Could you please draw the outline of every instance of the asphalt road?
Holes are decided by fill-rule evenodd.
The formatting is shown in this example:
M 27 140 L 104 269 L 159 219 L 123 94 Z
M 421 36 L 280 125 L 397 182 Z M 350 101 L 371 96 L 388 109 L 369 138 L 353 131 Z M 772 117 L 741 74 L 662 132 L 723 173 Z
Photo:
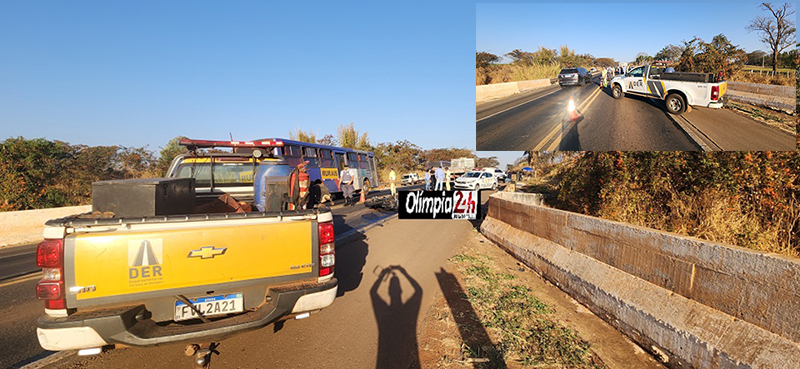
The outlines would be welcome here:
M 265 368 L 315 367 L 346 368 L 407 368 L 417 360 L 417 334 L 422 324 L 421 320 L 440 288 L 435 275 L 459 246 L 468 241 L 475 223 L 467 221 L 445 220 L 433 221 L 392 219 L 346 243 L 337 243 L 336 275 L 340 282 L 339 295 L 333 305 L 306 319 L 288 321 L 284 324 L 240 334 L 222 342 L 219 347 L 220 355 L 213 358 L 212 367 Z M 190 368 L 193 362 L 182 354 L 184 345 L 176 344 L 159 347 L 117 349 L 95 356 L 88 357 L 68 356 L 43 368 L 132 368 L 155 367 Z M 373 210 L 357 206 L 350 218 L 356 218 Z M 20 331 L 18 337 L 33 337 L 32 332 Z M 484 204 L 490 192 L 483 192 Z M 38 305 L 29 308 L 39 314 Z M 3 337 L 2 346 L 8 345 L 8 339 Z
M 613 99 L 608 88 L 602 89 L 599 85 L 599 77 L 595 77 L 592 84 L 562 88 L 557 85 L 478 105 L 476 109 L 476 146 L 479 151 L 507 150 L 512 151 L 534 150 L 655 151 L 671 150 L 682 151 L 700 150 L 702 146 L 690 136 L 676 119 L 665 112 L 663 101 L 630 95 L 618 100 Z M 699 133 L 700 137 L 725 144 L 707 146 L 717 150 L 794 150 L 794 138 L 775 129 L 729 111 L 720 109 L 694 109 L 682 115 Z M 571 98 L 578 109 L 577 117 L 570 117 L 567 113 L 567 106 Z
M 43 312 L 43 303 L 35 297 L 35 286 L 40 277 L 39 269 L 36 265 L 36 244 L 7 248 L 0 250 L 0 308 L 4 312 L 0 316 L 0 349 L 4 350 L 0 358 L 0 368 L 24 366 L 52 353 L 40 348 L 36 335 L 36 320 Z M 392 212 L 368 209 L 361 205 L 342 207 L 343 200 L 339 199 L 333 208 L 334 218 L 334 227 L 337 237 L 354 229 L 358 229 L 392 215 Z M 388 190 L 370 192 L 370 196 L 388 195 Z M 339 256 L 340 264 L 337 265 L 337 273 L 343 265 L 347 265 L 343 256 Z M 181 356 L 182 365 L 186 366 L 188 359 Z M 161 367 L 162 365 L 154 363 L 145 367 Z M 413 186 L 405 189 L 421 187 Z M 27 275 L 18 276 L 22 273 Z

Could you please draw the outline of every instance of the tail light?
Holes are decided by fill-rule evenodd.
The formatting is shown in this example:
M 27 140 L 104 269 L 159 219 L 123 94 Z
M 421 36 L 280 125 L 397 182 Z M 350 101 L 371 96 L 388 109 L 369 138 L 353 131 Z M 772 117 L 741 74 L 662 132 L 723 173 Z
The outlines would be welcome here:
M 335 258 L 335 234 L 332 221 L 327 222 L 322 222 L 318 224 L 319 248 L 319 277 L 330 275 L 334 272 Z
M 37 283 L 36 288 L 37 297 L 41 300 L 44 300 L 46 309 L 66 309 L 63 275 L 64 260 L 63 239 L 46 239 L 38 245 L 37 252 L 37 266 L 42 268 L 43 275 L 41 280 Z
M 719 86 L 712 86 L 711 89 L 711 100 L 718 100 L 719 98 Z

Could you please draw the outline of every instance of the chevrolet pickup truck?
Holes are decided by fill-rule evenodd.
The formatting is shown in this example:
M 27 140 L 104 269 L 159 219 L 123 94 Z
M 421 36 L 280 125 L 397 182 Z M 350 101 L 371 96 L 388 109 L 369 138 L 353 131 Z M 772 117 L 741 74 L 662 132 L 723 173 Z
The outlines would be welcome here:
M 613 97 L 620 100 L 625 94 L 629 94 L 664 100 L 668 113 L 679 115 L 686 111 L 688 105 L 712 108 L 723 108 L 727 83 L 718 76 L 711 73 L 667 73 L 664 65 L 654 64 L 656 65 L 635 67 L 623 76 L 613 78 L 610 82 Z
M 86 214 L 47 221 L 43 232 L 44 240 L 37 248 L 37 264 L 43 269 L 43 276 L 36 286 L 38 298 L 44 300 L 45 312 L 38 320 L 37 334 L 41 346 L 48 350 L 84 350 L 88 353 L 96 353 L 112 345 L 145 347 L 178 342 L 194 345 L 218 341 L 233 334 L 266 326 L 282 319 L 307 317 L 309 313 L 329 306 L 336 296 L 338 283 L 334 276 L 335 252 L 333 219 L 330 210 L 283 210 L 267 204 L 265 211 L 246 211 L 178 214 L 137 217 Z M 288 173 L 288 165 L 279 157 L 241 154 L 248 165 L 257 170 L 244 178 L 271 172 Z M 195 154 L 195 159 L 215 160 L 219 154 Z M 284 176 L 273 182 L 286 182 Z

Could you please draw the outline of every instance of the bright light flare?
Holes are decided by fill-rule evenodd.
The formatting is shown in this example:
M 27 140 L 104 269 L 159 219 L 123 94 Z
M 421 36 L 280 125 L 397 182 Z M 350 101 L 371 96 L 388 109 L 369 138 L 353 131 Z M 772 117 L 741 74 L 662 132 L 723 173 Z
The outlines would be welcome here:
M 568 107 L 568 111 L 570 111 L 570 112 L 575 110 L 575 104 L 572 98 L 569 100 Z

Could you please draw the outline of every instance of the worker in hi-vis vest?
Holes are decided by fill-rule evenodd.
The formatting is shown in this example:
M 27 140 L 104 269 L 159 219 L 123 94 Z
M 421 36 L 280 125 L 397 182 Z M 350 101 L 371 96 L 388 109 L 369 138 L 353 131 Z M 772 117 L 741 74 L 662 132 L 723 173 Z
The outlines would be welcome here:
M 390 186 L 391 195 L 396 198 L 396 188 L 395 184 L 396 178 L 396 174 L 392 166 L 390 169 L 391 169 L 389 174 Z

